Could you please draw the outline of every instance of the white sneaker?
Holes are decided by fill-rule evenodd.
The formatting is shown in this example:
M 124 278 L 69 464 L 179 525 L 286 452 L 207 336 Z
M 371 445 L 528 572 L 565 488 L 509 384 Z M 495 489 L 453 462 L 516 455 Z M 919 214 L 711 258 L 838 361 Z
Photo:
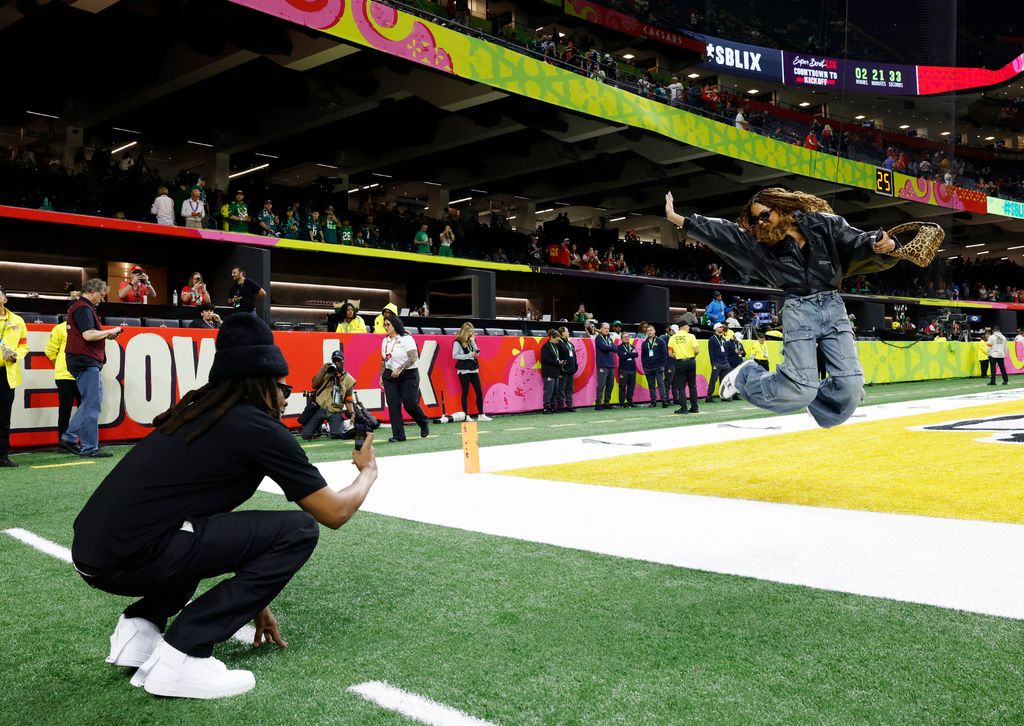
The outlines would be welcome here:
M 247 692 L 256 686 L 254 675 L 248 670 L 228 670 L 225 664 L 213 657 L 201 658 L 190 657 L 161 640 L 150 658 L 139 669 L 131 680 L 132 686 L 143 686 L 148 693 L 159 696 L 204 699 L 224 698 Z
M 127 667 L 139 667 L 149 659 L 161 639 L 161 634 L 157 627 L 149 621 L 142 618 L 127 618 L 122 614 L 113 633 L 110 637 L 110 652 L 105 662 L 112 665 Z
M 477 418 L 477 421 L 487 422 L 492 420 L 492 418 L 485 415 L 486 414 L 480 413 Z
M 721 380 L 719 395 L 722 401 L 731 400 L 737 396 L 739 392 L 736 385 L 736 380 L 741 370 L 747 366 L 757 366 L 758 364 L 752 360 L 747 360 L 724 376 Z

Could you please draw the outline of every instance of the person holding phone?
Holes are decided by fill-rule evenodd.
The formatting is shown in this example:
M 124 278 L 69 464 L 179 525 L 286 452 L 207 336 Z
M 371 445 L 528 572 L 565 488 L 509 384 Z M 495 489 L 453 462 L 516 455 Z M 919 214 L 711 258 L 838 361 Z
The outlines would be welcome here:
M 80 403 L 77 411 L 59 442 L 60 448 L 68 452 L 86 458 L 104 458 L 112 455 L 99 447 L 98 425 L 103 399 L 103 388 L 101 371 L 106 361 L 106 341 L 116 339 L 123 330 L 119 327 L 103 330 L 96 308 L 105 298 L 109 289 L 107 283 L 94 277 L 85 283 L 78 300 L 70 306 L 68 313 L 68 327 L 65 354 L 68 370 L 74 376 L 79 393 Z
M 419 404 L 419 372 L 415 366 L 418 360 L 418 353 L 415 341 L 397 316 L 391 316 L 384 319 L 385 336 L 381 344 L 382 365 L 381 370 L 381 379 L 387 402 L 392 433 L 389 443 L 406 441 L 402 411 L 403 407 L 413 418 L 420 427 L 421 438 L 426 438 L 429 434 L 429 421 Z

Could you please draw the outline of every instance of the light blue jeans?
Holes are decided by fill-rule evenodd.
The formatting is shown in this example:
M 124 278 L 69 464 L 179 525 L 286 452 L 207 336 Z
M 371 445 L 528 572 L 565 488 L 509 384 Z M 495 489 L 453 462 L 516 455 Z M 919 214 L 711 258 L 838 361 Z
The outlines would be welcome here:
M 853 331 L 844 303 L 837 291 L 827 291 L 803 297 L 788 297 L 781 311 L 784 341 L 783 352 L 785 360 L 773 374 L 758 366 L 744 366 L 737 376 L 736 385 L 743 398 L 757 406 L 776 413 L 792 413 L 806 407 L 820 427 L 829 428 L 841 424 L 851 416 L 861 401 L 863 389 L 863 370 L 859 362 Z M 818 380 L 816 349 L 819 345 L 824 355 L 828 377 L 823 381 Z
M 76 413 L 62 439 L 72 443 L 80 443 L 82 453 L 91 453 L 99 448 L 98 433 L 98 420 L 100 415 L 103 398 L 103 388 L 100 367 L 92 367 L 85 370 L 78 375 L 76 381 L 80 395 L 80 402 Z

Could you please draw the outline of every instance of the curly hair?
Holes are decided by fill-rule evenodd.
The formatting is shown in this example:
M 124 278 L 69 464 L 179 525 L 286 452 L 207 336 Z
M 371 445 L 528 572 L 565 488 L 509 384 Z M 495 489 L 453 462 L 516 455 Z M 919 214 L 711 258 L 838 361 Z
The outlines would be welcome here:
M 269 377 L 230 379 L 214 383 L 209 383 L 198 389 L 189 392 L 173 407 L 155 417 L 153 423 L 163 434 L 172 434 L 182 426 L 207 414 L 206 419 L 189 434 L 185 441 L 187 445 L 212 428 L 231 408 L 240 403 L 250 403 L 275 418 L 279 418 L 282 412 L 278 404 L 279 391 L 276 379 Z
M 749 200 L 740 213 L 737 223 L 746 231 L 754 234 L 758 223 L 752 216 L 751 209 L 753 204 L 758 203 L 778 213 L 781 225 L 785 227 L 793 225 L 793 211 L 834 213 L 833 209 L 824 199 L 804 192 L 794 191 L 778 187 L 771 187 L 759 191 Z

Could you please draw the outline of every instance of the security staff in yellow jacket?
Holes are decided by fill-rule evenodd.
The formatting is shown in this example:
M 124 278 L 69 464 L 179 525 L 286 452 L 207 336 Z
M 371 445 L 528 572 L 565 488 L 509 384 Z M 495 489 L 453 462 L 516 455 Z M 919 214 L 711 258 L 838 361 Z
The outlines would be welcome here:
M 21 317 L 6 308 L 7 298 L 4 289 L 0 286 L 0 359 L 3 363 L 5 375 L 0 375 L 0 467 L 14 467 L 18 465 L 9 459 L 10 444 L 9 440 L 11 416 L 14 399 L 14 389 L 22 384 L 22 375 L 20 362 L 28 353 L 26 329 L 24 321 Z
M 985 328 L 981 338 L 975 344 L 976 354 L 980 367 L 981 378 L 987 377 L 989 365 L 989 354 L 988 339 L 992 334 L 992 328 Z
M 54 377 L 58 392 L 58 437 L 63 435 L 68 427 L 73 406 L 79 402 L 79 394 L 75 378 L 69 371 L 67 365 L 65 351 L 67 340 L 67 322 L 55 325 L 50 334 L 45 351 L 46 356 L 54 365 Z
M 392 303 L 388 303 L 384 307 L 381 314 L 376 317 L 374 321 L 373 330 L 375 334 L 385 334 L 384 323 L 385 314 L 388 310 L 393 316 L 397 317 L 398 313 L 398 307 Z

